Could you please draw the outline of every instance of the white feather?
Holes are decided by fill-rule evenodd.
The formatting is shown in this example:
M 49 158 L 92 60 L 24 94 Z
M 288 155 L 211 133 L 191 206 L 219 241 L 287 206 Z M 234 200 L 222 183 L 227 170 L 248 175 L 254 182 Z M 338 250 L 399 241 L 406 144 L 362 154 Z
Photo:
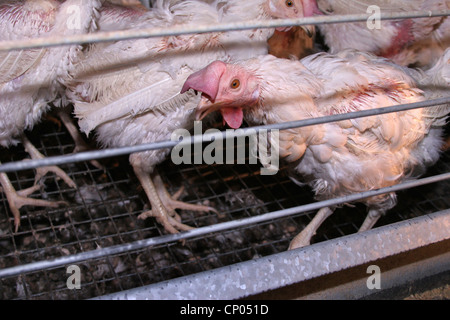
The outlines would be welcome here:
M 318 199 L 325 199 L 388 186 L 413 178 L 438 159 L 440 151 L 443 120 L 449 114 L 449 107 L 445 106 L 410 110 L 397 113 L 367 117 L 348 121 L 284 130 L 280 134 L 280 155 L 285 156 L 285 160 L 292 163 L 292 167 L 313 189 Z M 306 58 L 299 62 L 269 57 L 260 57 L 239 63 L 240 69 L 229 69 L 248 73 L 257 79 L 261 92 L 258 106 L 244 109 L 245 118 L 252 124 L 267 124 L 347 112 L 420 101 L 429 98 L 439 90 L 438 84 L 444 84 L 450 55 L 444 55 L 429 73 L 419 73 L 393 64 L 385 59 L 351 50 L 336 55 L 320 53 Z M 390 209 L 396 202 L 395 196 L 369 198 L 363 200 L 369 207 L 384 211 Z M 421 81 L 428 86 L 428 90 L 421 91 L 413 78 L 421 75 L 427 79 Z M 299 95 L 310 95 L 310 99 L 299 99 Z M 340 81 L 336 81 L 331 75 L 341 75 Z

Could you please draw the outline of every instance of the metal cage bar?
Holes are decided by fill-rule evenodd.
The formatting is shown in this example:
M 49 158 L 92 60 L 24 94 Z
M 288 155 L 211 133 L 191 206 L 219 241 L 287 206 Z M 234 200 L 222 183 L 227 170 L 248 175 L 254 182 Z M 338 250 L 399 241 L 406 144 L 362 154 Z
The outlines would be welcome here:
M 4 41 L 0 42 L 0 51 L 28 49 L 56 46 L 89 43 L 104 42 L 154 37 L 175 36 L 196 33 L 202 33 L 232 31 L 259 28 L 267 28 L 286 27 L 296 25 L 300 26 L 304 25 L 323 24 L 355 22 L 367 21 L 371 14 L 354 14 L 352 15 L 343 15 L 312 17 L 308 17 L 299 19 L 282 19 L 262 21 L 254 21 L 217 24 L 213 26 L 209 25 L 191 27 L 191 26 L 176 27 L 170 28 L 152 28 L 148 29 L 101 32 L 89 34 L 65 36 L 63 37 L 55 36 L 51 38 L 41 38 L 25 40 Z M 443 11 L 417 12 L 389 13 L 381 13 L 380 20 L 386 20 L 433 17 L 450 15 L 450 9 Z
M 56 181 L 52 182 L 54 188 L 44 196 L 51 198 L 70 196 L 76 203 L 66 210 L 42 210 L 37 213 L 27 209 L 22 216 L 28 227 L 14 236 L 7 233 L 0 219 L 0 288 L 16 291 L 16 298 L 76 298 L 95 297 L 112 299 L 135 298 L 241 298 L 361 264 L 375 259 L 449 239 L 449 215 L 448 182 L 450 178 L 450 165 L 447 157 L 430 176 L 398 185 L 315 203 L 310 196 L 300 203 L 294 201 L 289 180 L 273 176 L 270 181 L 254 173 L 255 168 L 246 165 L 244 169 L 212 166 L 178 167 L 173 175 L 179 174 L 193 180 L 190 189 L 207 189 L 205 194 L 195 191 L 191 202 L 214 200 L 220 206 L 239 201 L 239 206 L 229 205 L 222 218 L 211 215 L 197 217 L 189 213 L 182 218 L 194 224 L 198 229 L 174 235 L 163 235 L 159 228 L 152 224 L 126 229 L 120 223 L 136 225 L 136 218 L 144 204 L 137 193 L 124 191 L 132 180 L 131 173 L 112 168 L 105 172 L 91 167 L 83 162 L 94 159 L 109 158 L 152 149 L 173 147 L 177 142 L 165 141 L 144 145 L 64 155 L 71 146 L 63 133 L 43 134 L 40 139 L 41 147 L 48 159 L 19 162 L 20 155 L 13 155 L 7 163 L 1 158 L 0 172 L 11 172 L 15 181 L 22 189 L 34 181 L 25 174 L 31 169 L 48 165 L 68 165 L 71 175 L 88 183 L 81 186 L 87 190 L 87 196 L 80 190 L 71 190 Z M 432 190 L 437 200 L 429 200 L 425 194 L 413 209 L 431 213 L 411 219 L 407 214 L 398 214 L 400 218 L 409 220 L 374 229 L 364 233 L 347 236 L 348 230 L 354 231 L 358 228 L 352 220 L 334 225 L 335 234 L 330 236 L 323 234 L 320 243 L 294 251 L 284 252 L 289 239 L 295 231 L 285 231 L 304 225 L 312 211 L 325 206 L 340 204 L 383 193 L 415 188 L 438 182 L 446 183 L 441 191 Z M 359 15 L 312 17 L 303 19 L 248 22 L 210 26 L 125 31 L 46 39 L 34 39 L 27 41 L 0 42 L 0 50 L 16 50 L 29 48 L 185 34 L 312 24 L 366 21 L 369 15 Z M 259 126 L 250 130 L 286 129 L 447 103 L 450 97 L 416 103 L 267 126 Z M 32 280 L 40 279 L 49 284 L 56 278 L 65 276 L 65 267 L 74 262 L 85 270 L 83 290 L 70 292 L 62 285 L 49 286 L 46 292 L 31 285 Z M 436 12 L 407 12 L 399 14 L 383 13 L 381 19 L 412 18 L 449 15 L 450 11 Z M 242 270 L 251 274 L 259 271 L 272 281 L 255 283 L 255 278 L 242 279 Z M 231 286 L 204 289 L 210 278 L 218 286 L 227 277 L 233 280 Z M 331 257 L 340 257 L 332 269 L 326 260 L 316 258 L 318 253 Z M 195 136 L 185 144 L 211 141 L 211 136 Z M 382 245 L 383 240 L 391 245 L 381 254 L 370 245 Z M 113 286 L 118 293 L 103 295 L 102 287 Z M 252 243 L 253 233 L 259 233 L 266 242 Z M 53 240 L 51 245 L 43 244 L 41 239 L 44 235 Z M 218 244 L 227 250 L 223 252 L 204 243 Z M 347 260 L 349 248 L 354 249 L 353 259 Z M 232 137 L 248 135 L 247 128 Z M 242 192 L 231 192 L 237 185 L 242 187 Z M 276 238 L 269 241 L 263 236 L 267 233 Z M 269 200 L 256 197 L 255 193 L 264 194 Z M 317 271 L 306 275 L 304 268 Z M 49 141 L 54 145 L 51 150 L 45 146 Z M 299 257 L 308 263 L 297 264 Z M 266 270 L 281 270 L 277 275 Z M 126 268 L 123 261 L 133 261 Z M 178 245 L 180 240 L 185 241 L 185 247 Z M 278 188 L 288 196 L 280 196 Z M 111 192 L 117 195 L 113 198 L 109 197 Z M 82 213 L 72 214 L 77 209 Z M 88 231 L 93 235 L 86 237 Z
M 116 246 L 99 249 L 48 261 L 35 262 L 25 265 L 0 270 L 0 278 L 6 277 L 39 270 L 60 266 L 122 253 L 157 245 L 203 236 L 207 234 L 213 233 L 268 221 L 307 211 L 316 210 L 325 207 L 340 205 L 362 199 L 390 192 L 394 192 L 419 186 L 450 179 L 450 172 L 448 173 L 407 182 L 393 186 L 365 192 L 358 193 L 348 196 L 317 202 L 302 206 L 278 211 L 243 219 L 235 220 L 204 227 L 176 234 L 165 235 Z
M 223 132 L 221 136 L 214 134 L 205 134 L 193 136 L 189 139 L 183 139 L 183 141 L 164 141 L 119 148 L 110 148 L 96 151 L 84 152 L 63 156 L 48 157 L 44 159 L 32 160 L 24 162 L 20 162 L 0 164 L 0 172 L 6 172 L 29 169 L 45 166 L 58 165 L 81 161 L 85 161 L 129 154 L 139 152 L 165 148 L 171 148 L 177 145 L 182 146 L 217 140 L 231 139 L 239 137 L 249 136 L 262 130 L 283 130 L 333 122 L 370 116 L 402 111 L 418 108 L 428 107 L 450 103 L 450 97 L 446 97 L 406 104 L 401 104 L 393 106 L 333 115 L 321 117 L 268 125 L 255 126 L 248 128 L 244 128 L 230 132 Z
M 365 264 L 403 252 L 419 248 L 425 244 L 431 244 L 450 239 L 450 235 L 447 231 L 450 227 L 450 209 L 443 211 L 400 222 L 370 230 L 361 234 L 354 234 L 301 248 L 265 257 L 236 264 L 230 267 L 226 267 L 178 278 L 174 280 L 124 291 L 95 298 L 95 300 L 158 300 L 183 299 L 190 300 L 221 299 L 225 300 L 240 299 L 322 276 L 349 268 Z M 446 271 L 450 266 L 448 260 L 443 262 L 439 270 Z M 370 290 L 365 287 L 365 292 L 361 293 L 361 297 L 369 294 Z M 378 249 L 384 247 L 383 251 Z

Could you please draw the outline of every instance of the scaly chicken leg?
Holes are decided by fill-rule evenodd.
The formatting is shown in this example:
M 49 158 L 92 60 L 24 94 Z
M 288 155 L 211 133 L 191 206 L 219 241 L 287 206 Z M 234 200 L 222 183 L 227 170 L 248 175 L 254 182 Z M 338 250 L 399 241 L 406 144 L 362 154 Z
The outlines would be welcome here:
M 0 184 L 3 186 L 0 189 L 6 195 L 10 208 L 10 209 L 13 214 L 14 218 L 15 232 L 17 232 L 20 225 L 20 214 L 19 210 L 22 206 L 26 205 L 47 207 L 51 207 L 55 208 L 62 204 L 66 203 L 62 201 L 54 202 L 47 201 L 45 200 L 28 198 L 29 195 L 38 190 L 40 186 L 35 184 L 35 185 L 29 188 L 19 191 L 15 190 L 6 173 L 0 173 Z
M 41 167 L 36 169 L 35 184 L 40 180 L 49 172 L 53 172 L 59 177 L 68 185 L 73 188 L 76 188 L 76 184 L 64 171 L 56 166 L 50 166 L 46 167 Z M 33 159 L 43 159 L 45 158 L 28 139 L 25 135 L 22 135 L 22 142 L 26 151 L 31 157 Z
M 359 232 L 370 230 L 384 213 L 385 212 L 384 210 L 374 209 L 370 209 L 363 223 L 358 231 Z
M 181 195 L 182 189 L 181 189 L 173 196 L 170 195 L 166 189 L 159 174 L 155 171 L 150 175 L 148 171 L 143 169 L 132 159 L 137 159 L 130 156 L 130 161 L 132 164 L 134 171 L 142 186 L 150 202 L 152 209 L 141 214 L 138 218 L 143 220 L 149 217 L 155 217 L 159 223 L 163 225 L 168 232 L 174 234 L 180 231 L 186 231 L 194 228 L 180 222 L 181 219 L 174 209 L 181 209 L 205 212 L 214 211 L 212 212 L 217 212 L 215 209 L 207 206 L 199 205 L 195 205 L 178 201 L 177 198 Z
M 55 166 L 45 167 L 37 168 L 36 171 L 35 181 L 33 186 L 24 190 L 16 191 L 5 173 L 0 173 L 0 182 L 2 186 L 1 191 L 6 194 L 9 205 L 14 217 L 15 232 L 17 232 L 20 225 L 20 214 L 19 210 L 22 206 L 26 205 L 47 207 L 51 207 L 55 208 L 62 204 L 66 204 L 66 202 L 62 201 L 53 202 L 39 199 L 28 198 L 28 196 L 40 188 L 39 182 L 49 171 L 53 172 L 67 183 L 71 187 L 76 188 L 76 185 L 70 177 L 61 169 Z M 32 159 L 42 159 L 44 157 L 23 134 L 22 141 L 25 149 L 30 155 Z
M 74 153 L 79 152 L 88 151 L 92 149 L 89 146 L 85 141 L 69 115 L 69 111 L 65 110 L 67 109 L 57 110 L 57 114 L 68 131 L 75 143 L 75 147 L 73 151 Z M 104 166 L 103 166 L 96 160 L 91 160 L 90 163 L 95 167 L 102 170 L 105 170 Z
M 317 230 L 320 226 L 335 210 L 329 207 L 324 207 L 319 210 L 311 222 L 292 240 L 290 244 L 289 249 L 290 250 L 306 246 L 310 244 L 311 239 L 315 234 Z
M 307 225 L 305 229 L 295 237 L 290 243 L 289 250 L 306 246 L 310 244 L 311 239 L 315 234 L 317 230 L 320 226 L 334 211 L 334 209 L 327 207 L 320 209 L 316 215 L 311 222 Z M 366 231 L 371 229 L 382 215 L 384 212 L 384 210 L 374 209 L 370 209 L 365 219 L 358 232 Z

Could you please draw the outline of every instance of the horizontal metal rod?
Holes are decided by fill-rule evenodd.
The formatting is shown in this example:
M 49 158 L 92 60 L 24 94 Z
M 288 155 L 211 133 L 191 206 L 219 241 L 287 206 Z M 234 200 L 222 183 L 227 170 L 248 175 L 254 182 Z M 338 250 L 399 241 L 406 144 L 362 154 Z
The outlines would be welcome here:
M 377 189 L 328 200 L 317 202 L 282 210 L 272 212 L 252 217 L 211 225 L 180 233 L 161 236 L 109 247 L 67 256 L 50 260 L 41 261 L 4 269 L 0 269 L 0 278 L 8 277 L 30 272 L 72 264 L 88 260 L 97 259 L 112 255 L 115 255 L 148 247 L 206 235 L 207 234 L 233 229 L 281 218 L 300 213 L 351 202 L 378 195 L 402 190 L 450 179 L 450 173 L 446 173 L 439 175 L 410 181 L 384 188 Z
M 49 157 L 42 159 L 22 161 L 0 164 L 0 172 L 8 172 L 31 169 L 44 166 L 60 165 L 77 162 L 119 156 L 139 152 L 165 148 L 171 148 L 177 145 L 182 146 L 216 140 L 221 140 L 246 136 L 262 130 L 282 130 L 308 126 L 358 118 L 414 109 L 439 105 L 450 103 L 450 96 L 443 98 L 393 106 L 360 111 L 321 117 L 268 125 L 257 126 L 235 130 L 222 131 L 221 137 L 213 133 L 201 135 L 195 135 L 188 139 L 184 139 L 181 141 L 164 141 L 125 147 L 107 149 L 77 153 L 59 156 Z
M 235 300 L 281 288 L 369 263 L 373 263 L 378 266 L 382 259 L 448 240 L 450 236 L 450 209 L 375 228 L 374 229 L 329 240 L 304 247 L 230 265 L 148 285 L 92 298 L 96 300 L 209 300 L 215 299 Z M 442 272 L 448 269 L 449 261 L 440 256 L 429 256 L 433 257 L 422 262 L 442 263 L 431 267 L 424 267 L 417 264 L 402 266 L 401 271 L 409 271 L 409 281 L 431 275 L 423 272 Z M 364 290 L 352 293 L 356 282 L 346 282 L 340 285 L 332 282 L 326 293 L 341 288 L 346 293 L 337 299 L 348 299 L 359 294 L 356 298 L 373 293 L 368 287 L 366 281 L 370 274 L 363 270 L 362 278 Z M 392 268 L 383 268 L 386 264 L 381 265 L 381 290 L 387 289 L 397 282 L 392 277 Z M 319 293 L 313 299 L 327 299 Z
M 330 16 L 318 16 L 295 19 L 260 20 L 246 21 L 230 23 L 222 23 L 213 25 L 193 26 L 180 26 L 164 28 L 153 27 L 149 28 L 124 30 L 107 32 L 99 32 L 87 34 L 64 36 L 56 36 L 24 40 L 4 41 L 0 42 L 0 51 L 11 50 L 18 50 L 66 45 L 103 42 L 156 37 L 173 36 L 197 33 L 203 33 L 233 31 L 260 28 L 270 28 L 283 27 L 297 25 L 312 25 L 366 21 L 372 16 L 367 14 L 338 15 Z M 421 11 L 409 12 L 383 12 L 380 16 L 380 20 L 422 18 L 444 16 L 450 15 L 450 10 L 445 10 L 441 11 L 431 11 L 425 12 Z
M 148 285 L 93 298 L 93 300 L 209 300 L 213 299 L 230 300 L 239 299 L 299 283 L 322 276 L 370 263 L 379 261 L 385 258 L 450 239 L 450 209 L 442 211 L 395 223 L 364 232 L 349 235 L 304 247 L 230 265 Z M 423 270 L 444 270 L 449 264 L 448 260 L 444 263 L 445 259 L 434 259 L 430 261 L 443 263 L 442 265 L 429 268 L 419 268 L 417 264 L 410 266 L 409 270 L 415 273 L 411 278 L 416 279 L 424 277 Z M 382 289 L 388 289 L 393 281 L 390 268 L 381 270 Z M 344 283 L 346 295 L 343 297 L 353 296 L 353 283 Z M 375 291 L 368 288 L 365 281 L 371 273 L 362 273 L 366 295 Z M 319 295 L 314 298 L 324 299 L 323 295 Z

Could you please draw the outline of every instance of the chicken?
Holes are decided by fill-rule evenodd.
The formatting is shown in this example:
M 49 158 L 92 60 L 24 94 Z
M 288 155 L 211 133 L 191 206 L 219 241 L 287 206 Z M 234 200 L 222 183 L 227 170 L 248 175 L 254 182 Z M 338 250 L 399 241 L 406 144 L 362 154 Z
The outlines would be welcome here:
M 176 129 L 184 128 L 189 130 L 194 124 L 194 109 L 200 97 L 192 93 L 180 94 L 180 89 L 189 74 L 204 67 L 210 62 L 219 59 L 230 61 L 267 53 L 267 39 L 273 34 L 273 30 L 266 29 L 218 33 L 197 34 L 125 41 L 105 44 L 95 44 L 89 50 L 73 76 L 75 80 L 69 87 L 69 94 L 75 105 L 75 113 L 79 120 L 79 125 L 82 131 L 88 134 L 95 129 L 98 141 L 105 147 L 116 147 L 168 140 Z M 99 25 L 101 31 L 105 23 L 107 28 L 111 27 L 109 21 L 125 19 L 130 28 L 142 28 L 213 24 L 258 19 L 303 17 L 302 1 L 268 0 L 257 0 L 243 1 L 234 0 L 230 1 L 218 1 L 212 4 L 201 1 L 190 1 L 172 2 L 156 1 L 155 7 L 144 13 L 121 10 L 117 13 L 110 7 L 102 12 Z M 171 198 L 154 168 L 168 156 L 170 150 L 163 149 L 139 153 L 130 155 L 130 162 L 150 202 L 152 209 L 140 215 L 142 219 L 152 216 L 170 233 L 192 229 L 181 222 L 175 209 L 210 211 L 215 209 L 208 207 L 184 203 Z
M 235 128 L 239 127 L 243 117 L 252 125 L 271 124 L 414 102 L 443 95 L 448 95 L 450 67 L 450 48 L 436 66 L 427 73 L 419 72 L 398 66 L 386 59 L 352 50 L 346 50 L 337 54 L 318 53 L 298 61 L 279 59 L 269 56 L 263 56 L 233 64 L 216 61 L 205 68 L 191 75 L 183 86 L 182 93 L 192 89 L 202 92 L 202 99 L 198 106 L 197 115 L 200 120 L 214 110 L 228 110 L 223 115 L 225 121 Z M 278 154 L 289 163 L 297 176 L 314 190 L 317 200 L 322 200 L 394 185 L 408 179 L 413 179 L 439 158 L 443 127 L 450 109 L 450 105 L 443 105 L 299 128 L 284 130 L 279 133 Z M 368 206 L 368 214 L 359 231 L 368 230 L 375 224 L 379 217 L 396 204 L 395 192 L 360 200 Z M 290 249 L 307 245 L 321 223 L 336 209 L 330 207 L 321 209 L 310 223 L 291 243 Z M 426 91 L 419 90 L 418 85 L 423 86 Z
M 385 20 L 380 22 L 380 28 L 376 27 L 373 20 L 365 22 L 330 24 L 320 25 L 319 28 L 322 33 L 331 53 L 335 53 L 347 48 L 352 48 L 373 53 L 388 58 L 401 65 L 407 66 L 411 65 L 428 68 L 441 56 L 446 48 L 450 46 L 450 17 L 431 17 L 424 18 L 397 20 Z M 382 0 L 375 1 L 363 0 L 353 0 L 349 1 L 337 0 L 317 0 L 318 8 L 327 14 L 360 14 L 368 12 L 372 14 L 377 13 L 368 6 L 378 6 L 382 12 L 390 13 L 394 12 L 429 11 L 450 10 L 450 2 L 446 0 L 402 0 L 398 1 Z
M 22 139 L 26 150 L 33 159 L 44 157 L 25 137 L 24 131 L 32 128 L 49 108 L 49 103 L 53 102 L 58 103 L 59 96 L 63 91 L 63 84 L 68 80 L 68 72 L 73 66 L 81 49 L 80 45 L 4 52 L 0 52 L 0 145 L 6 147 L 17 144 Z M 95 18 L 101 1 L 69 0 L 63 3 L 53 0 L 21 1 L 3 1 L 0 7 L 0 40 L 15 40 L 57 35 L 69 35 L 83 33 L 95 29 Z M 49 206 L 54 207 L 60 204 L 42 200 L 26 198 L 40 187 L 36 183 L 49 171 L 53 171 L 69 185 L 75 188 L 75 183 L 60 169 L 56 167 L 37 168 L 35 186 L 17 193 L 5 173 L 0 173 L 0 179 L 2 190 L 6 194 L 10 208 L 13 214 L 16 232 L 20 224 L 20 216 L 19 209 L 24 205 Z
M 297 26 L 286 32 L 275 31 L 274 35 L 268 40 L 269 49 L 269 53 L 279 58 L 289 58 L 294 57 L 300 59 L 314 53 L 314 38 L 308 35 L 305 30 Z

